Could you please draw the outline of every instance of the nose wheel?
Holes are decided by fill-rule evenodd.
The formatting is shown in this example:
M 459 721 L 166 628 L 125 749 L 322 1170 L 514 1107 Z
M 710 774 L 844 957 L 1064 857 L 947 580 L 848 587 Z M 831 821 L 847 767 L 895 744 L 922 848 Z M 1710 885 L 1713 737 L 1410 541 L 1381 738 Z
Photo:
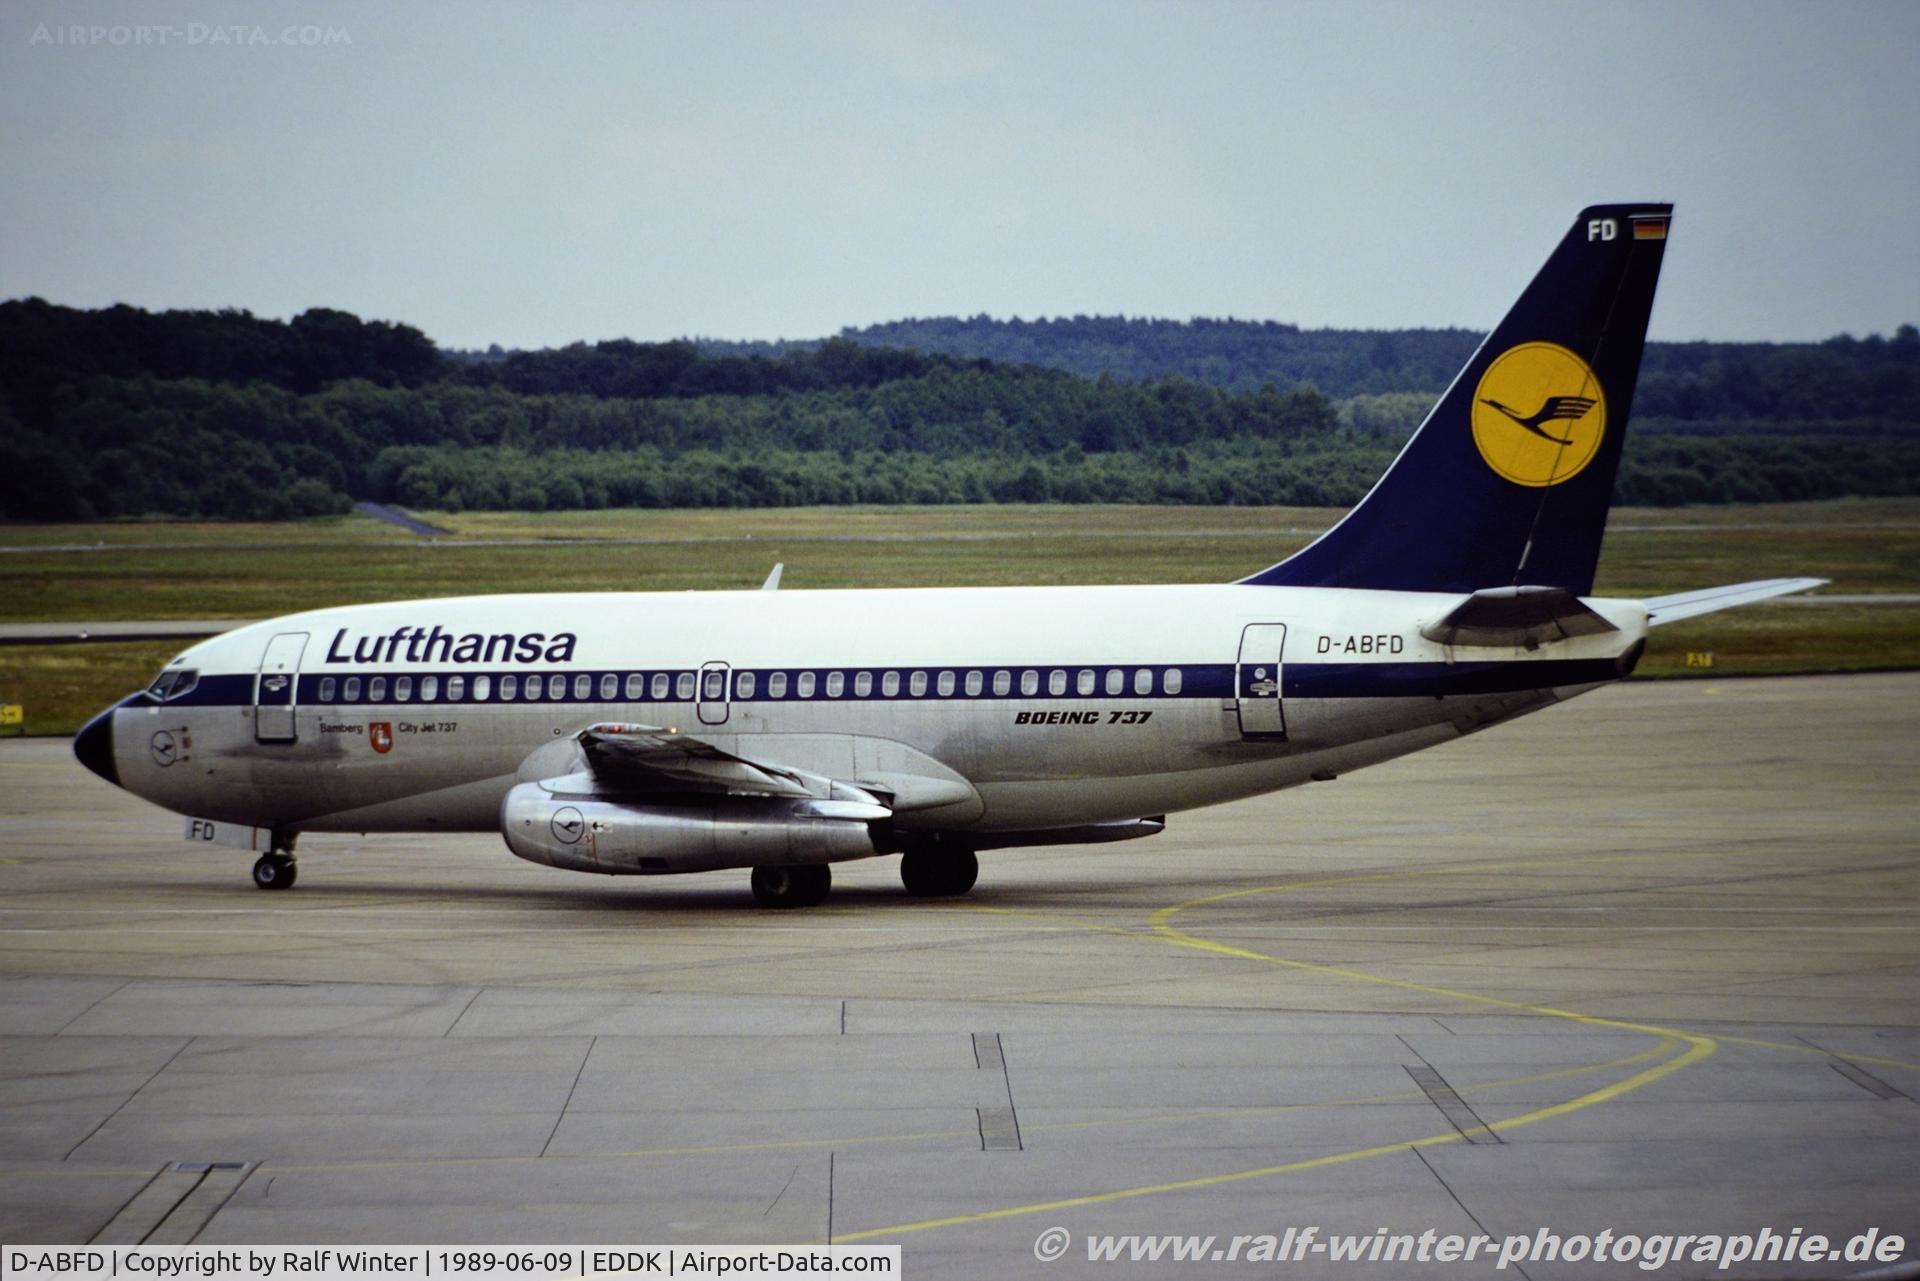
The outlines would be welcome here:
M 284 890 L 292 887 L 296 880 L 297 868 L 293 858 L 276 852 L 263 855 L 254 864 L 252 874 L 255 885 L 262 890 Z

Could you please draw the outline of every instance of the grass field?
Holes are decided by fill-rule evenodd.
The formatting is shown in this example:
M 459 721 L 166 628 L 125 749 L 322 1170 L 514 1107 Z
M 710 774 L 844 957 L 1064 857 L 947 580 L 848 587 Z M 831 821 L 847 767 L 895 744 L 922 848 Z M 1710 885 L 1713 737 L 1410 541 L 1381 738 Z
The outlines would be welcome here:
M 424 540 L 360 515 L 272 526 L 159 521 L 67 526 L 0 525 L 0 622 L 261 617 L 332 604 L 482 592 L 550 590 L 696 590 L 757 587 L 774 562 L 786 562 L 784 588 L 1226 581 L 1247 574 L 1303 545 L 1341 515 L 1331 508 L 973 507 L 419 514 L 454 533 L 448 540 Z M 1920 593 L 1920 500 L 1863 500 L 1768 506 L 1615 511 L 1596 591 L 1636 597 L 1753 578 L 1809 574 L 1833 579 L 1829 594 Z M 1763 605 L 1659 629 L 1641 671 L 1651 675 L 1700 674 L 1687 657 L 1710 653 L 1715 676 L 1920 666 L 1920 605 Z M 144 684 L 179 644 L 0 647 L 0 701 L 25 704 L 29 733 L 70 733 L 91 711 Z

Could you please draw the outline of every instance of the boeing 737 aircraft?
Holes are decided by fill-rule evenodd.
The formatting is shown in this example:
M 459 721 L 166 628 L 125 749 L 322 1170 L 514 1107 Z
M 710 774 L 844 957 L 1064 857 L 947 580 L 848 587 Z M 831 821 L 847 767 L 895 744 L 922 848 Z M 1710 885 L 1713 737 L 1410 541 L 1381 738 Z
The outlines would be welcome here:
M 513 854 L 558 869 L 642 875 L 750 867 L 754 897 L 776 908 L 820 903 L 834 862 L 901 852 L 901 880 L 912 895 L 960 895 L 975 883 L 978 850 L 1149 837 L 1175 812 L 1321 780 L 1438 744 L 1597 688 L 1632 672 L 1651 626 L 1818 585 L 1819 579 L 1772 580 L 1639 601 L 1590 597 L 1672 208 L 1638 203 L 1587 208 L 1368 496 L 1331 530 L 1293 556 L 1230 585 L 502 595 L 313 610 L 245 627 L 187 649 L 145 690 L 97 716 L 75 739 L 76 756 L 100 777 L 184 816 L 188 838 L 261 851 L 253 879 L 267 890 L 292 886 L 300 832 L 500 831 Z

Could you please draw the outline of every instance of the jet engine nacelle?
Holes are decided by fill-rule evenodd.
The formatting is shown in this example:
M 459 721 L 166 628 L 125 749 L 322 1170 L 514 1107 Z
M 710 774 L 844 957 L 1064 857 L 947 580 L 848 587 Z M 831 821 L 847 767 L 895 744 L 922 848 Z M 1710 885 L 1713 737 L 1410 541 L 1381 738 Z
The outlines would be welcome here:
M 867 802 L 751 796 L 695 796 L 665 800 L 615 800 L 538 782 L 518 784 L 509 791 L 502 805 L 502 831 L 509 849 L 521 858 L 559 868 L 611 874 L 655 874 L 749 867 L 819 864 L 877 855 L 871 823 L 892 817 L 887 807 Z

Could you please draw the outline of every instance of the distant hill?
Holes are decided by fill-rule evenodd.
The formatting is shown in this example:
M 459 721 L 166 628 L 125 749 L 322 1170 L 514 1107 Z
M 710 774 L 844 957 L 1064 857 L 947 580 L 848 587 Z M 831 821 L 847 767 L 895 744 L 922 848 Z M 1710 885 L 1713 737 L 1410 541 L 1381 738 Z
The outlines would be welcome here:
M 839 341 L 964 358 L 1039 366 L 1083 375 L 1137 381 L 1180 378 L 1233 392 L 1310 386 L 1337 402 L 1344 426 L 1395 439 L 1410 431 L 1485 336 L 1467 329 L 1309 330 L 1277 322 L 1200 319 L 1183 321 L 1107 316 L 999 320 L 977 316 L 908 319 L 840 331 Z M 1920 331 L 1903 324 L 1891 338 L 1839 336 L 1820 343 L 1648 343 L 1636 396 L 1635 419 L 1638 431 L 1709 436 L 1761 435 L 1866 439 L 1920 434 Z M 775 357 L 810 348 L 807 343 L 744 343 L 701 339 L 696 345 L 713 355 Z
M 1180 321 L 1109 316 L 1075 316 L 1070 318 L 996 321 L 983 317 L 910 319 L 843 331 L 840 336 L 857 343 L 1045 366 L 1092 377 L 1104 374 L 1137 381 L 1176 376 L 1232 391 L 1253 390 L 1268 384 L 1284 387 L 1305 383 L 1334 398 L 1404 391 L 1439 392 L 1462 366 L 1484 336 L 1466 329 L 1416 329 L 1381 331 L 1312 329 L 1274 322 L 1199 319 Z
M 606 342 L 535 351 L 441 352 L 417 328 L 319 308 L 282 323 L 237 310 L 153 313 L 122 306 L 87 312 L 31 299 L 0 303 L 0 519 L 53 519 L 158 513 L 263 519 L 342 511 L 353 498 L 435 509 L 1020 501 L 1344 504 L 1357 499 L 1480 340 L 1468 330 L 1340 331 L 1231 320 L 1178 322 L 1089 317 L 1041 321 L 907 320 L 804 343 Z M 1618 490 L 1622 500 L 1647 503 L 1748 501 L 1920 491 L 1920 333 L 1905 325 L 1892 338 L 1837 338 L 1821 344 L 1654 344 L 1649 350 Z
M 895 347 L 961 358 L 1042 366 L 1087 376 L 1143 380 L 1177 377 L 1232 391 L 1309 384 L 1334 399 L 1399 392 L 1439 394 L 1485 335 L 1468 329 L 1310 330 L 1270 321 L 1196 319 L 1188 321 L 1102 316 L 1023 320 L 976 316 L 909 319 L 842 330 L 837 338 L 866 346 Z M 1649 342 L 1643 364 L 1636 411 L 1658 417 L 1802 420 L 1883 418 L 1900 427 L 1920 426 L 1920 332 L 1908 323 L 1890 338 L 1838 336 L 1820 343 Z M 778 357 L 812 346 L 804 342 L 758 343 L 696 339 L 696 346 L 713 355 Z

